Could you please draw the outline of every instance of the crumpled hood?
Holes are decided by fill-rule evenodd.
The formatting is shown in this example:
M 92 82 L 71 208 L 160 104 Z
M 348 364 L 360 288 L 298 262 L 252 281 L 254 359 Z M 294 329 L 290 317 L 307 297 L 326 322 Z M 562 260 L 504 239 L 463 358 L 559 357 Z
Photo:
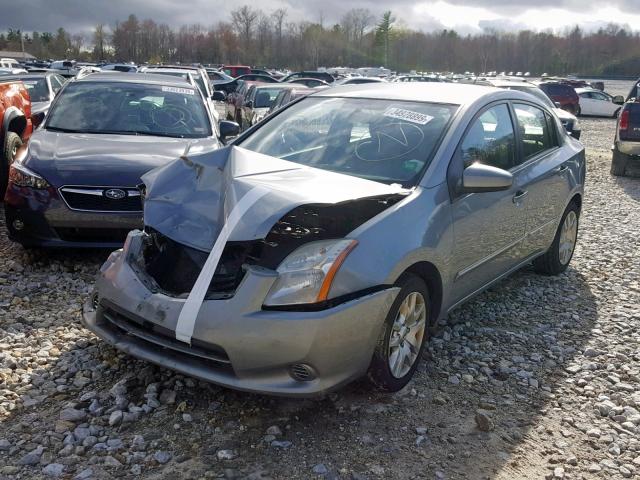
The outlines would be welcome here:
M 152 169 L 166 164 L 185 154 L 187 149 L 212 151 L 218 147 L 218 141 L 212 138 L 198 139 L 187 139 L 151 136 L 109 135 L 54 132 L 39 128 L 32 136 L 29 142 L 29 152 L 24 165 L 41 175 L 55 187 L 66 185 L 127 186 L 134 187 L 141 183 L 141 176 Z
M 398 185 L 388 185 L 356 177 L 309 167 L 250 151 L 236 146 L 232 146 L 208 153 L 198 155 L 190 154 L 144 175 L 142 179 L 146 187 L 144 210 L 144 224 L 158 231 L 175 241 L 205 251 L 210 251 L 227 219 L 235 207 L 246 194 L 256 189 L 267 190 L 257 201 L 243 204 L 241 217 L 229 237 L 229 241 L 264 239 L 275 223 L 286 213 L 299 206 L 307 204 L 333 204 L 354 199 L 399 193 L 404 190 Z

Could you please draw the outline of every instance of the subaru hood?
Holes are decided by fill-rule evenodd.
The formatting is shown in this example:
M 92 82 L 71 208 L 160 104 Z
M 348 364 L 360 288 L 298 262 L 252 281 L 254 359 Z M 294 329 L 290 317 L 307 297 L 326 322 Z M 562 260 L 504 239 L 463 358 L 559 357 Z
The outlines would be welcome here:
M 153 169 L 166 164 L 191 150 L 198 151 L 210 151 L 219 147 L 215 138 L 188 139 L 138 135 L 89 134 L 56 132 L 40 128 L 32 136 L 28 145 L 28 152 L 23 164 L 44 177 L 48 182 L 57 187 L 65 185 L 118 186 L 134 187 L 141 183 L 141 176 Z
M 264 155 L 235 146 L 231 146 L 212 152 L 197 154 L 191 153 L 146 174 L 142 179 L 145 186 L 144 217 L 145 225 L 182 244 L 204 251 L 211 251 L 223 228 L 233 228 L 225 234 L 229 241 L 246 241 L 266 238 L 273 226 L 286 214 L 303 205 L 333 205 L 365 198 L 385 196 L 403 196 L 410 193 L 399 185 L 389 185 L 344 174 L 327 171 Z M 363 222 L 370 218 L 362 218 Z

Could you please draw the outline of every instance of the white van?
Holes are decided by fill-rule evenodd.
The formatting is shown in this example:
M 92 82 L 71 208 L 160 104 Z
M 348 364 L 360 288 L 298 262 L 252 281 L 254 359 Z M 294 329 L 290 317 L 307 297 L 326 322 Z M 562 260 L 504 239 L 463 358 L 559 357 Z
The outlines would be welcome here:
M 8 58 L 0 58 L 0 68 L 9 68 L 13 69 L 14 68 L 20 68 L 20 65 L 18 61 L 14 59 Z

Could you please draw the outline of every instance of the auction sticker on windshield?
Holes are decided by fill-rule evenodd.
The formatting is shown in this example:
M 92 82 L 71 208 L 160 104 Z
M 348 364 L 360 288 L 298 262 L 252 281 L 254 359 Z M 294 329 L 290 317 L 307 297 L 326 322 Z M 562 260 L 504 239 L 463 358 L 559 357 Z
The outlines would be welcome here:
M 408 110 L 396 107 L 388 107 L 385 111 L 383 115 L 387 117 L 398 119 L 410 122 L 419 124 L 424 125 L 430 122 L 435 117 L 417 112 Z
M 195 94 L 195 90 L 184 88 L 173 87 L 163 86 L 162 89 L 163 92 L 168 92 L 173 93 L 184 94 L 193 95 Z

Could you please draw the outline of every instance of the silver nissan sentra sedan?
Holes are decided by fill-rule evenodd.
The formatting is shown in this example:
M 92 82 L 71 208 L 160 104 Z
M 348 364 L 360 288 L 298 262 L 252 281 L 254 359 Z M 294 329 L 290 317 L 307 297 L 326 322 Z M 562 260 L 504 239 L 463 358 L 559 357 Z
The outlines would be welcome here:
M 422 84 L 371 84 L 327 89 L 295 102 L 256 125 L 228 146 L 212 152 L 188 151 L 184 156 L 143 176 L 144 230 L 131 231 L 123 248 L 113 253 L 101 269 L 94 293 L 84 308 L 84 324 L 108 343 L 134 356 L 218 384 L 242 390 L 289 396 L 309 396 L 324 393 L 365 375 L 381 390 L 395 392 L 410 382 L 432 326 L 455 307 L 529 262 L 542 274 L 560 274 L 567 268 L 575 248 L 585 180 L 585 148 L 565 132 L 557 116 L 535 97 L 522 92 L 469 85 L 428 83 Z

